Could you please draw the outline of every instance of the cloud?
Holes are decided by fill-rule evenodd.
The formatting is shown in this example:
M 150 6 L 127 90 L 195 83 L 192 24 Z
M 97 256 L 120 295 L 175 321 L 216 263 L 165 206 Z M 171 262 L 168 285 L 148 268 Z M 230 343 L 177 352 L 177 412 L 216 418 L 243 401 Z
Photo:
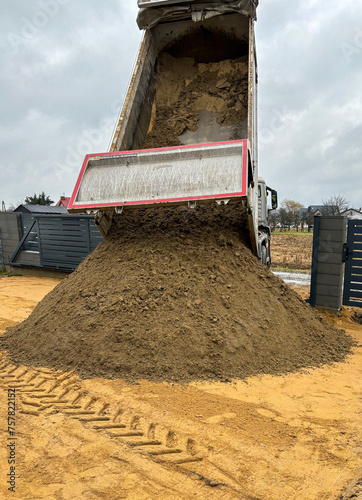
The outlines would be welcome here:
M 356 35 L 362 23 L 361 11 L 357 11 L 352 1 L 340 2 L 335 0 L 328 3 L 328 9 L 318 1 L 296 2 L 287 5 L 281 1 L 271 2 L 261 6 L 257 31 L 259 36 L 259 89 L 260 137 L 261 145 L 259 167 L 264 176 L 280 193 L 280 198 L 292 198 L 305 204 L 315 204 L 335 193 L 343 194 L 352 204 L 360 206 L 362 194 L 355 186 L 362 185 L 362 155 L 360 136 L 362 121 L 360 91 L 362 83 L 362 36 L 360 53 L 355 55 L 355 60 L 346 57 L 343 47 L 344 43 L 360 43 Z
M 103 151 L 107 149 L 127 87 L 141 37 L 135 22 L 137 6 L 125 1 L 110 0 L 102 8 L 98 2 L 90 0 L 51 0 L 34 3 L 22 0 L 18 0 L 10 5 L 1 19 L 0 62 L 2 69 L 0 84 L 1 95 L 7 97 L 0 102 L 1 160 L 0 167 L 1 179 L 0 197 L 8 203 L 21 199 L 30 194 L 43 190 L 55 200 L 62 194 L 71 192 L 83 158 L 79 158 L 79 164 L 67 165 L 69 150 L 78 150 L 86 137 L 92 137 L 90 152 Z M 54 15 L 47 15 L 44 6 L 54 9 Z M 41 27 L 36 20 L 47 19 Z
M 64 193 L 70 196 L 85 152 L 107 151 L 112 136 L 113 128 L 130 79 L 142 34 L 136 26 L 137 0 L 110 0 L 104 5 L 95 0 L 19 0 L 8 4 L 0 20 L 0 91 L 2 98 L 0 102 L 0 201 L 15 202 L 43 189 L 54 200 Z M 362 104 L 360 93 L 362 85 L 362 12 L 353 0 L 332 0 L 327 4 L 312 0 L 289 2 L 275 0 L 261 2 L 256 27 L 259 73 L 259 135 L 260 143 L 259 172 L 279 193 L 280 199 L 292 198 L 306 205 L 315 204 L 335 193 L 344 195 L 357 209 L 361 204 L 362 167 L 361 133 L 362 121 Z

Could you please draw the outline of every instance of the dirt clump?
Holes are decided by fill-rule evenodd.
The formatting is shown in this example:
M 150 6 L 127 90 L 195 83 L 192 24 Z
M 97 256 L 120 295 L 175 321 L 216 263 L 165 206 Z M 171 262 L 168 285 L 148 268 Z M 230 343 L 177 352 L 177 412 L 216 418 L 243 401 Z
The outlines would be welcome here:
M 164 51 L 158 58 L 157 73 L 155 80 L 155 97 L 152 110 L 150 126 L 143 147 L 147 148 L 168 147 L 191 143 L 209 142 L 213 140 L 230 140 L 242 138 L 242 127 L 247 118 L 248 94 L 248 63 L 247 56 L 232 60 L 208 63 L 197 63 L 192 57 L 184 57 L 176 58 Z
M 59 369 L 76 369 L 82 377 L 124 378 L 130 381 L 145 379 L 155 381 L 228 380 L 260 374 L 277 374 L 344 360 L 355 342 L 342 331 L 328 325 L 289 288 L 254 257 L 243 238 L 245 234 L 245 210 L 241 204 L 232 203 L 225 207 L 199 206 L 194 210 L 184 207 L 158 209 L 130 210 L 115 219 L 109 236 L 76 270 L 41 301 L 26 321 L 6 331 L 0 342 L 1 347 L 7 349 L 12 360 L 26 365 L 47 366 Z
M 362 325 L 362 312 L 358 311 L 354 311 L 352 318 L 352 322 L 353 320 L 354 322 Z

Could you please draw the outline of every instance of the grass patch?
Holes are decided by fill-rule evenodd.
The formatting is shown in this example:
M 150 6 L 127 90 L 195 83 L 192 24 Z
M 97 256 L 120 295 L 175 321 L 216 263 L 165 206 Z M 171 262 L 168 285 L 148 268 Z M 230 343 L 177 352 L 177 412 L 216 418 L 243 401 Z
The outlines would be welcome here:
M 0 268 L 0 278 L 5 277 L 10 277 L 23 276 L 20 274 L 18 274 L 11 271 L 6 271 L 6 269 Z
M 292 230 L 290 231 L 284 231 L 280 232 L 279 230 L 276 230 L 271 232 L 271 235 L 282 235 L 280 236 L 289 235 L 298 235 L 302 236 L 307 235 L 313 235 L 313 232 L 304 232 Z

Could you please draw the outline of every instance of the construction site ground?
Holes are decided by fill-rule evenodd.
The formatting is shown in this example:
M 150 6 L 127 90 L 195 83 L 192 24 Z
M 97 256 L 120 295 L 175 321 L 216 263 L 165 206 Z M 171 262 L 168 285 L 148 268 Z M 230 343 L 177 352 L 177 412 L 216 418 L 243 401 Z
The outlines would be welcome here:
M 276 230 L 272 232 L 271 242 L 272 266 L 275 268 L 302 270 L 306 270 L 310 271 L 312 260 L 313 238 L 313 233 L 307 232 L 295 231 L 281 232 Z
M 354 310 L 344 309 L 340 318 L 328 314 L 328 320 L 352 335 L 359 343 L 345 362 L 282 376 L 261 376 L 225 383 L 158 384 L 144 381 L 131 385 L 121 380 L 80 379 L 76 372 L 57 371 L 42 367 L 29 368 L 12 364 L 3 351 L 0 361 L 0 427 L 1 431 L 0 464 L 1 476 L 0 497 L 29 500 L 42 499 L 181 499 L 185 498 L 218 499 L 316 500 L 346 498 L 361 498 L 362 432 L 362 325 L 353 319 Z M 43 297 L 57 285 L 58 280 L 32 277 L 2 277 L 0 281 L 0 333 L 25 319 Z M 14 492 L 9 491 L 10 458 L 15 460 L 16 474 Z M 308 291 L 302 288 L 299 292 L 306 297 Z

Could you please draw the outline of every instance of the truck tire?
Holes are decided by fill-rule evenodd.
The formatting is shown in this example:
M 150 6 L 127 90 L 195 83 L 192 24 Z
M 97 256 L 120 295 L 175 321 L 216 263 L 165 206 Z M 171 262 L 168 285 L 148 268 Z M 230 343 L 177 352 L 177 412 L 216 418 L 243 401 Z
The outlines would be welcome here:
M 265 246 L 263 245 L 261 248 L 261 263 L 263 264 L 267 264 L 267 250 Z
M 271 261 L 272 261 L 271 257 L 271 253 L 270 244 L 268 246 L 268 250 L 267 265 L 270 269 L 271 266 Z

